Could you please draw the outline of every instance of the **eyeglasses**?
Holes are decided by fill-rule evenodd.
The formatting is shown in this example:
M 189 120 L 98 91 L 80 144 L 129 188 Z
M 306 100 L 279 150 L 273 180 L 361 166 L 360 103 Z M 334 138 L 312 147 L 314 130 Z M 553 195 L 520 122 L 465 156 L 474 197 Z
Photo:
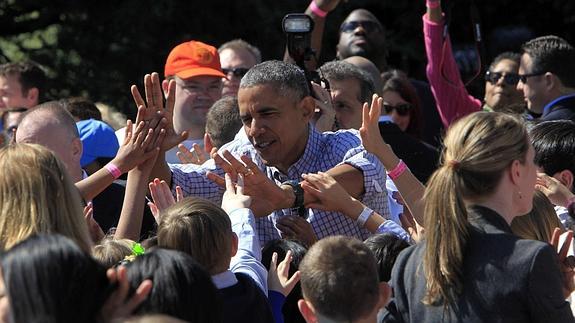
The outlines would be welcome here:
M 387 104 L 384 103 L 383 105 L 384 111 L 385 109 L 386 114 L 390 114 L 394 109 L 396 111 L 398 115 L 403 116 L 404 116 L 408 115 L 412 107 L 412 105 L 408 103 L 400 104 L 395 106 Z
M 350 33 L 352 32 L 360 26 L 364 29 L 366 33 L 370 33 L 376 31 L 381 30 L 381 26 L 377 22 L 371 21 L 348 21 L 350 22 L 346 22 L 341 25 L 340 31 L 344 33 Z
M 243 77 L 249 70 L 249 68 L 243 68 L 239 67 L 241 68 L 222 68 L 222 72 L 226 75 L 229 75 L 231 72 L 235 77 L 239 78 Z
M 525 84 L 526 83 L 528 78 L 530 77 L 539 76 L 544 74 L 547 72 L 538 72 L 536 73 L 520 74 L 519 77 L 520 81 Z
M 492 84 L 496 84 L 503 76 L 503 80 L 506 84 L 514 86 L 518 83 L 520 79 L 520 75 L 519 75 L 515 73 L 507 73 L 495 72 L 487 71 L 485 75 L 485 80 Z

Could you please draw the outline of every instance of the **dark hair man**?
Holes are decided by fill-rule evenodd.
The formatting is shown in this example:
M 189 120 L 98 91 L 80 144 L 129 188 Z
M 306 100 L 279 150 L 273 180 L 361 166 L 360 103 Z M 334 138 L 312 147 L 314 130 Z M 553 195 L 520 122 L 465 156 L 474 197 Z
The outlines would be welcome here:
M 10 108 L 23 107 L 29 109 L 39 104 L 44 93 L 46 84 L 46 76 L 43 70 L 37 64 L 30 62 L 19 62 L 15 63 L 7 63 L 0 66 L 0 108 Z

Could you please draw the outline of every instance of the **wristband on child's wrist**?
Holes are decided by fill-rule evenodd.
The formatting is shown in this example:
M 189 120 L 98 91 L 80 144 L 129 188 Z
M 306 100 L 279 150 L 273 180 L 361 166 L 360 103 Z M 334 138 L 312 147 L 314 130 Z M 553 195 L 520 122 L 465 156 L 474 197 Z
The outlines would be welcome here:
M 111 163 L 106 164 L 105 168 L 113 177 L 115 179 L 119 178 L 122 174 L 121 170 L 114 164 L 110 162 Z
M 388 172 L 387 173 L 388 176 L 393 180 L 397 179 L 400 176 L 408 169 L 407 165 L 400 159 L 398 164 L 393 169 Z
M 426 6 L 430 9 L 434 9 L 440 7 L 440 0 L 427 0 L 426 2 Z
M 373 213 L 373 210 L 366 206 L 365 205 L 362 211 L 358 217 L 356 221 L 357 223 L 360 227 L 364 227 L 366 223 L 370 217 Z

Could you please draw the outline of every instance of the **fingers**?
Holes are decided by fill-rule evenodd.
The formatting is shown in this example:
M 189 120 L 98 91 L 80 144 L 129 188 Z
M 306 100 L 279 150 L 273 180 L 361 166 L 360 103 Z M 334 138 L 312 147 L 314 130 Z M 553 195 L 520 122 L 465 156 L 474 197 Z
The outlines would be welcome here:
M 182 163 L 186 164 L 190 163 L 194 163 L 194 158 L 193 154 L 189 151 L 185 145 L 181 144 L 180 144 L 176 147 L 178 147 L 177 157 L 179 158 Z
M 163 110 L 163 97 L 159 75 L 157 72 L 153 72 L 151 76 L 152 80 L 152 94 L 154 105 L 159 111 Z
M 126 122 L 126 126 L 125 130 L 123 146 L 124 146 L 131 142 L 132 139 L 133 127 L 132 121 L 128 119 Z
M 147 279 L 142 282 L 137 289 L 134 295 L 125 303 L 123 307 L 123 311 L 126 315 L 132 313 L 141 303 L 145 301 L 151 291 L 153 284 L 151 280 Z
M 273 252 L 270 263 L 269 272 L 275 272 L 277 267 L 277 262 L 278 256 L 277 252 Z
M 165 109 L 166 113 L 172 116 L 175 103 L 175 94 L 176 86 L 175 79 L 174 81 L 173 79 L 169 81 L 168 86 L 168 94 L 166 100 L 166 104 Z
M 570 247 L 572 243 L 573 237 L 573 231 L 569 230 L 566 235 L 565 239 L 562 245 L 558 255 L 559 259 L 562 261 L 566 258 Z
M 561 229 L 557 228 L 555 228 L 553 232 L 552 237 L 550 243 L 555 249 L 557 252 L 559 249 L 559 238 L 561 234 Z
M 224 149 L 223 154 L 224 158 L 227 160 L 236 173 L 241 174 L 246 174 L 250 171 L 249 170 L 245 165 L 234 157 L 229 151 L 225 150 Z
M 193 145 L 193 150 L 196 155 L 198 165 L 199 164 L 203 164 L 208 158 L 208 157 L 205 151 L 201 148 L 199 144 L 195 143 Z
M 152 214 L 155 219 L 157 224 L 159 224 L 160 221 L 159 220 L 160 217 L 159 214 L 160 213 L 158 209 L 154 203 L 152 202 L 148 202 L 147 204 Z
M 208 171 L 206 174 L 207 178 L 209 179 L 216 184 L 221 187 L 226 187 L 225 180 L 224 178 L 212 172 Z M 227 172 L 226 174 L 228 174 Z
M 144 76 L 144 82 L 146 105 L 148 109 L 156 109 L 156 107 L 154 103 L 153 92 L 153 88 L 152 77 L 149 73 Z
M 176 186 L 176 201 L 178 202 L 182 200 L 183 200 L 184 196 L 183 198 L 183 191 L 181 187 L 180 186 Z
M 223 176 L 225 177 L 225 181 L 226 191 L 230 192 L 231 193 L 235 194 L 235 187 L 230 175 L 227 173 Z
M 132 85 L 130 89 L 131 91 L 132 96 L 136 105 L 138 108 L 141 107 L 145 109 L 145 102 L 142 97 L 136 85 Z M 142 115 L 138 114 L 136 121 L 136 123 L 138 123 L 143 120 L 141 119 L 137 119 L 142 117 Z
M 235 180 L 237 176 L 234 167 L 225 159 L 216 152 L 215 153 L 213 149 L 212 152 L 212 158 L 218 167 L 219 166 L 226 173 L 230 174 L 232 178 L 232 180 Z
M 239 174 L 238 176 L 237 187 L 236 186 L 237 192 L 235 192 L 239 195 L 244 195 L 244 176 L 243 174 Z

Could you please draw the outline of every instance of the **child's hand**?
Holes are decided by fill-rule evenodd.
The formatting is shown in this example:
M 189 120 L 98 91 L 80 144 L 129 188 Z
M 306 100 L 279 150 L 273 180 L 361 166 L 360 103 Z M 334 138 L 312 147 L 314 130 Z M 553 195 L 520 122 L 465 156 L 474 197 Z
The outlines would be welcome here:
M 276 268 L 278 255 L 276 252 L 273 253 L 268 274 L 268 289 L 275 291 L 282 293 L 286 297 L 288 296 L 300 279 L 300 272 L 296 271 L 290 279 L 289 274 L 290 264 L 292 260 L 292 251 L 288 250 L 284 259 Z

